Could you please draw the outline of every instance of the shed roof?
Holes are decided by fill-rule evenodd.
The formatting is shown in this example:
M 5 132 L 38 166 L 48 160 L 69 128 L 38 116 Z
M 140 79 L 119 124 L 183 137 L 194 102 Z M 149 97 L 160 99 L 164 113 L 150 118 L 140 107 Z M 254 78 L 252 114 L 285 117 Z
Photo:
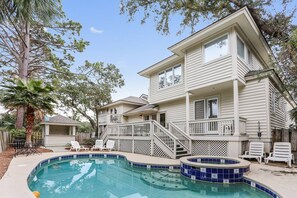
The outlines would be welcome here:
M 158 110 L 154 108 L 158 106 L 157 105 L 151 104 L 147 104 L 145 105 L 144 105 L 140 107 L 124 113 L 124 115 L 131 115 L 141 113 L 148 113 L 157 112 Z

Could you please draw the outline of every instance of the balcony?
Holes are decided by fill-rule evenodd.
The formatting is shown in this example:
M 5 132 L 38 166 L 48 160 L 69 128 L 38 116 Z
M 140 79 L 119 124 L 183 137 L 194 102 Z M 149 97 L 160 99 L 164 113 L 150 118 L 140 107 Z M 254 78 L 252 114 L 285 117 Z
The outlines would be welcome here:
M 121 123 L 122 121 L 122 114 L 101 114 L 103 115 L 99 115 L 99 124 L 103 124 L 116 123 Z
M 189 134 L 190 136 L 209 135 L 217 135 L 221 136 L 228 135 L 232 135 L 235 133 L 234 126 L 234 118 L 213 118 L 211 119 L 204 119 L 189 121 Z M 246 119 L 244 118 L 240 118 L 239 121 L 239 134 L 243 136 L 246 132 Z M 174 122 L 174 124 L 180 128 L 182 130 L 186 132 L 186 123 L 185 121 L 182 121 L 178 122 Z

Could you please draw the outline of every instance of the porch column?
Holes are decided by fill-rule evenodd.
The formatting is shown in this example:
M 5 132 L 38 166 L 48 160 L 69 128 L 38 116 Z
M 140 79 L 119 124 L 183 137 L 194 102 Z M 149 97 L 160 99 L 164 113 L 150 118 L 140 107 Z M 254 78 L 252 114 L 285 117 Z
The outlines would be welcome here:
M 75 136 L 76 132 L 76 127 L 74 125 L 72 128 L 72 135 Z
M 190 93 L 188 92 L 186 92 L 186 133 L 189 134 L 189 129 L 190 129 L 189 125 L 190 115 L 190 98 L 189 100 Z
M 49 125 L 46 124 L 45 127 L 45 135 L 49 135 Z
M 238 86 L 238 79 L 234 79 L 233 82 L 233 92 L 234 108 L 234 136 L 238 136 L 240 135 L 239 130 L 239 103 Z

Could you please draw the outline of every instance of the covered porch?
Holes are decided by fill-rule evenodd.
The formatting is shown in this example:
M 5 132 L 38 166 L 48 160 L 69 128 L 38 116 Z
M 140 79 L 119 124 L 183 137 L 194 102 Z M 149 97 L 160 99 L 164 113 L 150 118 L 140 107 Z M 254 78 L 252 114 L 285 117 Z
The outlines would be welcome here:
M 44 140 L 44 146 L 49 147 L 47 146 L 52 146 L 63 147 L 68 143 L 75 140 L 76 129 L 80 124 L 80 122 L 78 122 L 69 118 L 68 118 L 64 116 L 58 115 L 49 118 L 45 118 L 45 120 L 41 123 L 43 127 L 42 129 Z

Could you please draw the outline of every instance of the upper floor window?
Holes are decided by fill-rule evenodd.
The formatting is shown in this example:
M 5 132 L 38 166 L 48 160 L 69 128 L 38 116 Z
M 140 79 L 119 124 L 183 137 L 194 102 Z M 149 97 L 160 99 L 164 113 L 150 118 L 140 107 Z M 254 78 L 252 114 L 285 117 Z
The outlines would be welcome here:
M 251 54 L 250 50 L 248 50 L 248 64 L 251 66 L 253 66 L 253 61 L 252 52 Z
M 245 47 L 243 42 L 238 36 L 237 39 L 237 52 L 238 56 L 242 58 L 243 59 L 245 59 L 245 53 L 244 49 Z
M 164 71 L 159 73 L 159 89 L 163 89 L 162 88 L 171 86 L 175 84 L 179 84 L 181 82 L 182 78 L 182 72 L 181 65 L 179 65 L 168 69 Z
M 225 35 L 210 42 L 204 45 L 204 61 L 205 63 L 221 57 L 226 55 L 229 53 L 228 40 L 228 35 Z

